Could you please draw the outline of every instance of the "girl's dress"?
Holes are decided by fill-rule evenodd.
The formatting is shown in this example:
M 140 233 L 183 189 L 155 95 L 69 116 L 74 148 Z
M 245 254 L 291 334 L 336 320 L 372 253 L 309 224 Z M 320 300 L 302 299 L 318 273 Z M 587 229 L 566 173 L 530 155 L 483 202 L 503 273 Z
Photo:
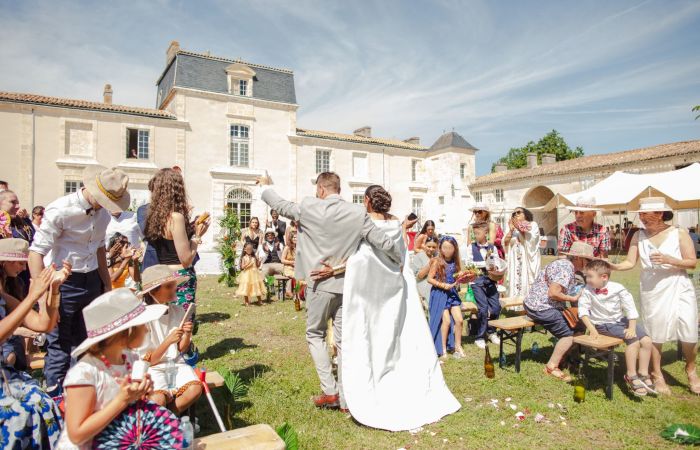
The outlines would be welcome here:
M 159 364 L 149 367 L 148 372 L 151 376 L 154 392 L 162 392 L 168 397 L 177 398 L 192 385 L 199 385 L 200 383 L 192 367 L 187 364 L 178 350 L 177 344 L 171 344 Z M 173 329 L 177 328 L 185 315 L 186 309 L 175 304 L 169 304 L 167 312 L 158 319 L 146 324 L 148 331 L 143 346 L 136 351 L 142 359 L 149 360 L 148 356 L 163 342 Z M 173 359 L 177 371 L 174 387 L 168 386 L 168 379 L 166 371 L 166 359 Z
M 662 343 L 675 340 L 690 343 L 698 343 L 698 318 L 697 301 L 693 285 L 688 276 L 686 270 L 669 265 L 654 265 L 649 256 L 657 251 L 675 258 L 681 259 L 679 230 L 675 228 L 668 233 L 666 238 L 658 248 L 654 246 L 647 236 L 644 230 L 639 230 L 639 252 L 642 270 L 640 280 L 641 313 L 646 331 L 654 343 Z
M 456 287 L 449 290 L 444 290 L 433 286 L 430 293 L 429 312 L 429 327 L 435 346 L 436 351 L 438 355 L 443 355 L 445 352 L 442 346 L 441 324 L 444 310 L 454 306 L 458 306 L 461 302 Z M 454 262 L 446 264 L 445 274 L 446 278 L 443 282 L 450 284 L 455 281 L 454 276 L 456 266 Z M 454 350 L 454 336 L 453 332 L 454 320 L 450 313 L 450 328 L 448 332 L 447 344 L 448 350 Z
M 41 449 L 54 448 L 58 440 L 62 422 L 60 412 L 53 401 L 40 387 L 37 381 L 33 379 L 26 373 L 0 363 L 0 370 L 2 374 L 0 378 L 0 449 L 22 449 L 26 448 Z M 6 301 L 0 297 L 0 321 L 6 317 Z
M 264 280 L 259 268 L 255 264 L 239 273 L 238 280 L 239 285 L 236 291 L 236 296 L 249 297 L 262 297 L 266 295 L 267 291 Z M 254 257 L 244 255 L 242 258 L 241 265 L 244 266 L 254 259 Z

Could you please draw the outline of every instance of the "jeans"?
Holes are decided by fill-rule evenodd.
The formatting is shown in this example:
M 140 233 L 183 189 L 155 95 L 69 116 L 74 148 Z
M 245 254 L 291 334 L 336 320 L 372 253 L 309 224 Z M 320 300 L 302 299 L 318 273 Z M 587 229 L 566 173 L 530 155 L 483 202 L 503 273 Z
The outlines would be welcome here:
M 477 316 L 478 326 L 476 337 L 478 339 L 486 339 L 487 333 L 492 333 L 495 331 L 493 327 L 488 326 L 488 321 L 498 319 L 501 311 L 501 306 L 499 300 L 499 296 L 496 283 L 485 276 L 480 276 L 472 286 L 473 293 L 477 304 L 478 312 Z

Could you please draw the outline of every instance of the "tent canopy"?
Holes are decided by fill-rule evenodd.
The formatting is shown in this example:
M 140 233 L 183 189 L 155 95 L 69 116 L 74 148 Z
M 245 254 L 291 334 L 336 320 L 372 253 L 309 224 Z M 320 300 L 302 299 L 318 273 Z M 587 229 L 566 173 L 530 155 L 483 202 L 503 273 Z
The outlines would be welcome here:
M 661 196 L 665 197 L 670 207 L 676 210 L 700 208 L 700 163 L 694 163 L 689 166 L 678 170 L 649 174 L 634 174 L 618 171 L 588 189 L 573 194 L 557 194 L 546 204 L 533 210 L 548 211 L 560 206 L 567 206 L 574 205 L 579 198 L 587 198 L 594 197 L 598 206 L 605 210 L 636 210 L 639 206 L 639 199 L 651 196 Z

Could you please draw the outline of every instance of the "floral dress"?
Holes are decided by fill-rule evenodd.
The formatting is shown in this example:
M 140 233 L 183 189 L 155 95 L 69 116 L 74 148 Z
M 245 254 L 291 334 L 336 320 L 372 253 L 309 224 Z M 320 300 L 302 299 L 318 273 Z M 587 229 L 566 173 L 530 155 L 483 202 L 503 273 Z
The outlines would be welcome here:
M 0 368 L 2 372 L 2 379 L 0 383 L 0 449 L 48 449 L 54 447 L 58 440 L 62 423 L 61 417 L 57 407 L 53 401 L 40 387 L 37 381 L 33 379 L 26 373 L 2 364 Z M 4 299 L 0 298 L 0 321 L 6 317 L 6 304 Z

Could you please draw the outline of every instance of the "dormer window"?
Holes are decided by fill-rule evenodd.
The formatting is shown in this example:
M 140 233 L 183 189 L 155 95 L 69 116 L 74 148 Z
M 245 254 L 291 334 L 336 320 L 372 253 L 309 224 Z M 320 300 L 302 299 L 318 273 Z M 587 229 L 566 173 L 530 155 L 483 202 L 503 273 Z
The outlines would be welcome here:
M 231 95 L 252 97 L 253 93 L 253 80 L 255 76 L 255 71 L 243 63 L 236 63 L 229 65 L 226 69 L 228 84 L 228 90 Z

